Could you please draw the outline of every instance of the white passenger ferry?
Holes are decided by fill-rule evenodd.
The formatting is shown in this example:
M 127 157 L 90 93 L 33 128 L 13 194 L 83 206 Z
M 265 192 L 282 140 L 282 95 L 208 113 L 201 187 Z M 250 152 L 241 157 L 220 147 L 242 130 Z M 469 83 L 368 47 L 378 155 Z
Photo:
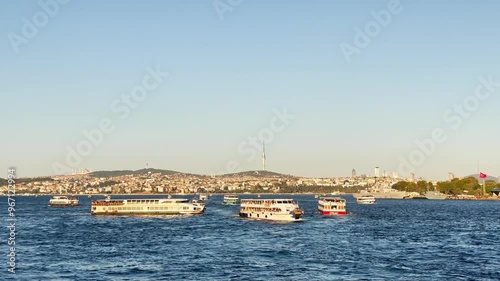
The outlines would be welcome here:
M 321 197 L 319 201 L 318 202 L 318 209 L 321 214 L 326 215 L 345 215 L 347 214 L 346 209 L 346 200 L 342 198 L 338 197 Z
M 75 197 L 61 196 L 53 196 L 49 201 L 48 205 L 51 206 L 59 206 L 63 207 L 68 206 L 79 206 L 79 199 Z
M 224 205 L 237 205 L 239 201 L 238 195 L 230 194 L 226 194 L 228 195 L 224 195 L 223 202 Z
M 91 214 L 94 215 L 166 215 L 189 214 L 200 214 L 204 212 L 205 208 L 205 204 L 194 200 L 190 203 L 188 199 L 174 199 L 170 198 L 166 199 L 135 199 L 113 200 L 108 197 L 104 200 L 92 201 L 91 208 Z
M 364 195 L 356 198 L 358 204 L 374 204 L 376 201 L 375 197 L 372 195 Z
M 247 218 L 264 220 L 285 221 L 302 221 L 301 217 L 303 214 L 303 210 L 300 209 L 298 204 L 294 200 L 290 199 L 241 199 L 239 216 Z

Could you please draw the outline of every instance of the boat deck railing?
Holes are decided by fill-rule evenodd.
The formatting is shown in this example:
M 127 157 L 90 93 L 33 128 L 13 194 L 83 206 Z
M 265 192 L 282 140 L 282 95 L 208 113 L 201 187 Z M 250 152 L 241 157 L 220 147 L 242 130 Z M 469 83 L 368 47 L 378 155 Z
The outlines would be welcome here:
M 240 200 L 241 204 L 264 205 L 269 204 L 297 204 L 297 202 L 291 199 L 242 199 Z
M 102 200 L 104 201 L 93 201 L 92 203 L 93 207 L 94 205 L 111 206 L 119 205 L 123 205 L 125 204 L 121 201 L 106 201 Z

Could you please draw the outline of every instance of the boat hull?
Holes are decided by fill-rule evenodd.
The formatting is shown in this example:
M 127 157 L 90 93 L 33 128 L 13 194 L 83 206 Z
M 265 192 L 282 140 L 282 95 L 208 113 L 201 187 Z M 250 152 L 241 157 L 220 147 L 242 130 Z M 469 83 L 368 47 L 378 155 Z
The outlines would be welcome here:
M 347 215 L 347 212 L 344 210 L 337 210 L 339 211 L 331 210 L 323 210 L 319 208 L 318 207 L 318 211 L 323 215 Z
M 361 200 L 356 202 L 359 204 L 374 204 L 377 202 L 375 201 L 365 201 Z
M 78 202 L 77 204 L 70 203 L 66 204 L 53 203 L 49 203 L 48 206 L 53 207 L 74 207 L 79 206 Z
M 303 220 L 300 216 L 296 216 L 291 214 L 267 213 L 257 212 L 259 213 L 249 212 L 251 213 L 244 212 L 240 212 L 239 215 L 240 217 L 257 220 L 277 221 L 288 222 L 298 222 Z
M 238 205 L 238 202 L 223 202 L 224 205 Z
M 91 214 L 95 216 L 117 216 L 138 215 L 144 215 L 148 216 L 157 215 L 197 215 L 205 213 L 203 212 L 205 211 L 197 212 L 177 212 L 173 211 L 169 212 L 123 212 L 113 211 L 109 211 L 107 212 L 92 212 Z

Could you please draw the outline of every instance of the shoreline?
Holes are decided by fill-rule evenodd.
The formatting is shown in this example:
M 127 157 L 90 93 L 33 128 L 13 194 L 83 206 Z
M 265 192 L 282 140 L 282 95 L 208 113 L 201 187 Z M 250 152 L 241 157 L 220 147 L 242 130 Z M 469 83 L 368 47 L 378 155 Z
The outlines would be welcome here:
M 240 195 L 286 195 L 320 195 L 317 193 L 113 193 L 83 194 L 61 193 L 52 193 L 50 194 L 16 194 L 16 196 L 34 197 L 39 196 L 61 196 L 88 197 L 90 194 L 90 197 L 99 196 L 169 196 L 167 195 L 176 196 L 190 196 L 202 194 L 209 194 L 210 196 L 217 195 L 227 195 L 231 194 Z M 344 194 L 332 195 L 331 194 L 321 195 L 322 196 L 330 196 L 351 195 L 355 193 L 342 193 Z M 6 194 L 0 194 L 0 196 L 9 196 Z
M 154 197 L 163 196 L 195 196 L 201 193 L 137 193 L 125 193 L 109 194 L 105 193 L 93 194 L 64 194 L 52 193 L 50 194 L 17 194 L 14 196 L 25 197 L 39 197 L 62 196 L 85 197 L 91 198 L 95 197 L 118 196 L 156 196 Z M 341 196 L 348 195 L 352 196 L 359 193 L 345 193 L 333 195 L 329 194 L 309 193 L 209 193 L 211 196 L 216 195 L 224 195 L 233 194 L 241 196 L 242 195 L 258 196 L 279 195 L 286 195 L 290 196 L 301 195 L 307 195 L 330 196 Z M 479 198 L 471 199 L 433 199 L 427 198 L 427 200 L 431 200 L 440 201 L 444 200 L 449 201 L 500 201 L 500 197 L 491 197 L 483 198 Z M 397 198 L 377 198 L 377 200 L 408 200 L 412 201 L 411 199 Z M 12 196 L 13 195 L 4 194 L 0 194 L 0 196 Z M 201 194 L 207 194 L 206 192 Z

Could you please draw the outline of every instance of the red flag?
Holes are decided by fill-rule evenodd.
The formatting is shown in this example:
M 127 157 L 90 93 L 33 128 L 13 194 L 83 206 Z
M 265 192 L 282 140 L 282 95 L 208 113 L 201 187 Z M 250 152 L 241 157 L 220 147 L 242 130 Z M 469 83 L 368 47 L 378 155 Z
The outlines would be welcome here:
M 487 174 L 482 173 L 481 171 L 480 173 L 480 178 L 487 178 Z

